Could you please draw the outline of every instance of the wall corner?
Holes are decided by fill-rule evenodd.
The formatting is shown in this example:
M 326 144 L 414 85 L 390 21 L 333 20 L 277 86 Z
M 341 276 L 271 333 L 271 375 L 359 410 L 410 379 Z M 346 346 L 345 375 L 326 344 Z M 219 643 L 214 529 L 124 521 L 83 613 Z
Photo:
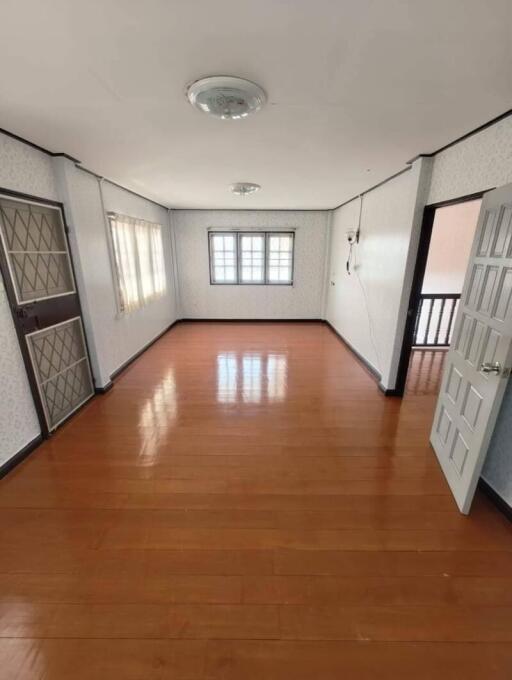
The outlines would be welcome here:
M 414 275 L 425 206 L 427 202 L 429 193 L 434 159 L 430 157 L 420 156 L 412 162 L 411 172 L 413 173 L 415 195 L 410 216 L 411 228 L 402 289 L 401 294 L 391 361 L 388 373 L 382 376 L 382 383 L 387 390 L 395 390 L 406 322 L 413 279 Z
M 110 376 L 102 361 L 98 347 L 97 332 L 95 328 L 91 311 L 91 302 L 88 294 L 83 260 L 81 256 L 78 233 L 78 226 L 73 189 L 73 182 L 75 175 L 79 171 L 74 160 L 64 156 L 56 156 L 52 160 L 59 200 L 63 203 L 65 217 L 68 230 L 68 237 L 81 306 L 85 333 L 91 361 L 91 367 L 96 388 L 107 385 L 110 380 Z

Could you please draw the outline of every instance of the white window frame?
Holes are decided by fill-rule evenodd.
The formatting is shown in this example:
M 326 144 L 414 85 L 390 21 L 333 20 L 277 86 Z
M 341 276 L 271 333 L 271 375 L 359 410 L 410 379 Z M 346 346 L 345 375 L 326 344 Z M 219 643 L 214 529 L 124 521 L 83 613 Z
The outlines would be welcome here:
M 163 231 L 162 225 L 145 220 L 112 212 L 108 212 L 107 216 L 109 227 L 109 242 L 111 253 L 111 260 L 118 315 L 125 315 L 142 308 L 166 294 L 168 285 L 166 267 Z M 151 271 L 153 291 L 149 294 L 145 294 L 141 266 L 141 258 L 137 244 L 137 235 L 135 231 L 134 242 L 135 286 L 137 290 L 137 300 L 128 306 L 124 300 L 123 295 L 116 243 L 115 226 L 117 222 L 128 224 L 135 229 L 142 227 L 149 231 L 148 242 L 149 248 L 148 252 L 151 263 Z M 161 263 L 154 261 L 153 243 L 150 230 L 159 230 L 159 238 L 162 248 L 161 255 L 162 259 Z
M 237 271 L 238 285 L 265 285 L 267 281 L 267 240 L 265 232 L 255 231 L 250 232 L 237 232 Z M 246 281 L 242 280 L 243 256 L 242 241 L 244 237 L 258 237 L 263 239 L 262 262 L 262 278 L 258 281 Z M 251 253 L 256 252 L 251 250 Z M 253 267 L 251 264 L 251 270 Z
M 238 255 L 238 244 L 237 233 L 230 231 L 211 231 L 208 235 L 209 270 L 210 272 L 210 283 L 213 285 L 237 285 L 239 280 L 238 265 L 239 258 Z M 214 236 L 228 236 L 235 239 L 234 258 L 235 281 L 215 281 L 214 269 L 215 265 L 214 258 L 215 249 L 212 240 Z M 225 262 L 223 265 L 224 269 L 226 268 Z
M 210 285 L 215 285 L 224 286 L 229 285 L 252 286 L 294 286 L 295 247 L 295 231 L 290 229 L 286 230 L 264 231 L 266 230 L 230 230 L 212 229 L 208 231 L 208 248 L 210 281 Z M 243 236 L 264 236 L 264 271 L 263 280 L 259 282 L 255 281 L 242 281 L 241 274 L 241 265 L 242 261 L 241 252 L 241 242 Z M 230 236 L 234 237 L 236 241 L 235 254 L 235 269 L 236 281 L 216 281 L 214 274 L 214 249 L 212 245 L 212 238 L 215 236 Z M 269 281 L 269 239 L 272 237 L 278 237 L 283 236 L 291 237 L 292 243 L 291 254 L 290 280 L 282 281 Z
M 267 285 L 293 285 L 294 265 L 294 249 L 295 245 L 293 232 L 287 232 L 281 231 L 279 232 L 268 232 L 266 238 L 266 256 L 265 260 L 266 266 L 266 273 L 265 273 Z M 272 237 L 282 237 L 284 236 L 291 237 L 291 251 L 290 274 L 290 280 L 279 281 L 271 280 L 269 272 L 271 268 L 270 255 L 271 254 L 269 242 Z

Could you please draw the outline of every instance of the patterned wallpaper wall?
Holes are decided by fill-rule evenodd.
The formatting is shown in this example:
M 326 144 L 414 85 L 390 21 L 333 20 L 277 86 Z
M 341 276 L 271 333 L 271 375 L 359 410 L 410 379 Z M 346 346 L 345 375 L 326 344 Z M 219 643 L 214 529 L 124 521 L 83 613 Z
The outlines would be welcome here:
M 434 203 L 504 185 L 512 182 L 512 116 L 509 117 L 455 145 L 437 155 L 434 160 L 428 203 Z M 484 478 L 512 507 L 512 382 L 509 378 L 507 389 L 487 456 L 483 472 Z
M 183 318 L 318 318 L 322 316 L 325 262 L 327 242 L 327 213 L 320 211 L 194 210 L 177 210 L 172 213 L 173 224 L 176 231 L 179 280 Z M 210 286 L 207 231 L 209 227 L 217 228 L 270 229 L 281 229 L 297 228 L 295 239 L 294 286 L 241 285 Z
M 40 433 L 40 429 L 7 298 L 2 281 L 0 283 L 0 465 L 21 449 Z M 4 135 L 0 134 L 0 188 L 17 191 L 48 199 L 57 200 L 57 191 L 50 157 L 25 144 Z
M 51 200 L 58 200 L 58 193 L 53 170 L 51 157 L 19 141 L 0 133 L 0 188 L 16 191 Z
M 194 211 L 174 211 L 173 218 L 178 234 L 178 252 L 184 316 L 211 317 L 233 316 L 262 317 L 321 317 L 324 288 L 323 275 L 327 242 L 327 214 L 322 212 Z M 217 288 L 209 286 L 206 235 L 206 227 L 249 226 L 263 228 L 268 226 L 297 227 L 296 262 L 297 279 L 293 288 L 279 290 L 279 295 L 271 294 L 268 287 L 235 287 Z M 437 202 L 512 182 L 512 117 L 509 117 L 435 156 L 428 202 Z M 0 443 L 0 463 L 15 453 L 37 435 L 39 428 L 5 293 L 0 286 Z M 0 133 L 0 187 L 58 201 L 58 191 L 51 158 L 43 153 Z M 114 354 L 108 356 L 108 364 L 114 368 L 175 317 L 174 298 L 171 294 L 161 305 L 133 322 L 111 324 L 111 332 L 116 338 Z M 512 504 L 512 458 L 509 453 L 510 427 L 512 420 L 512 388 L 509 384 L 484 472 L 486 479 Z M 165 211 L 122 190 L 110 188 L 106 190 L 106 208 L 164 223 Z M 94 226 L 100 214 L 96 198 L 92 207 L 89 200 L 95 193 L 90 186 L 84 191 L 86 179 L 80 178 L 74 188 L 76 198 L 83 210 L 83 229 L 90 229 L 98 242 L 105 237 Z M 105 314 L 111 315 L 114 309 L 108 296 L 103 296 Z M 106 281 L 107 272 L 103 266 L 102 278 Z
M 0 465 L 31 441 L 40 433 L 40 429 L 31 394 L 16 334 L 2 280 L 0 280 L 0 420 Z
M 434 203 L 497 187 L 512 182 L 512 116 L 509 117 L 453 146 L 435 156 L 428 203 Z

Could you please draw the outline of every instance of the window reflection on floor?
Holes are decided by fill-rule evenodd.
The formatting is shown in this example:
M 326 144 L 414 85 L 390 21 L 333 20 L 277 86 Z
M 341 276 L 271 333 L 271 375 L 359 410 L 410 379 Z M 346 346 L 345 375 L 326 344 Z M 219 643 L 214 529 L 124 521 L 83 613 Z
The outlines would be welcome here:
M 270 402 L 282 401 L 286 397 L 288 368 L 286 355 L 277 353 L 265 354 L 249 352 L 238 355 L 233 352 L 225 352 L 217 355 L 217 399 L 219 403 L 232 404 L 239 401 L 248 404 L 256 404 L 266 400 Z
M 244 354 L 242 358 L 243 390 L 243 401 L 246 403 L 261 403 L 262 379 L 262 358 L 260 354 L 250 355 Z
M 281 401 L 286 397 L 287 377 L 287 359 L 285 355 L 279 354 L 272 354 L 268 356 L 267 363 L 267 392 L 269 401 Z
M 443 372 L 444 362 L 448 351 L 438 349 L 434 350 L 430 349 L 413 349 L 411 355 L 405 393 L 412 395 L 437 395 L 440 390 Z
M 235 403 L 237 396 L 237 376 L 238 370 L 236 353 L 232 352 L 228 352 L 217 355 L 217 400 L 222 403 Z
M 140 412 L 139 425 L 144 438 L 141 454 L 142 463 L 146 465 L 154 464 L 159 440 L 164 436 L 177 417 L 177 399 L 174 369 L 170 368 L 155 388 L 152 395 L 146 399 Z

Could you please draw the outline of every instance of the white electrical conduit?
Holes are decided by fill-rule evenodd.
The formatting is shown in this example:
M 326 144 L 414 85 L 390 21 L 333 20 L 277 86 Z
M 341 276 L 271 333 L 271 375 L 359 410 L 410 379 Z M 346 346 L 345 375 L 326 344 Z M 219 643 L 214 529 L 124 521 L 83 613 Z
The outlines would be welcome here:
M 376 358 L 376 367 L 381 374 L 382 369 L 379 352 L 375 337 L 374 326 L 369 307 L 369 302 L 365 287 L 359 274 L 357 258 L 355 255 L 353 269 L 362 292 L 368 321 L 370 339 Z M 359 244 L 360 234 L 362 221 L 363 199 L 363 193 L 359 197 L 360 201 L 358 225 L 356 235 L 355 243 L 350 245 L 349 258 L 347 262 L 347 271 L 350 275 L 350 267 L 352 255 L 352 247 Z
M 179 278 L 176 236 L 171 217 L 171 208 L 168 208 L 168 223 L 170 235 L 171 249 L 171 255 L 173 270 L 174 292 L 176 315 L 177 320 L 182 318 L 181 301 Z

